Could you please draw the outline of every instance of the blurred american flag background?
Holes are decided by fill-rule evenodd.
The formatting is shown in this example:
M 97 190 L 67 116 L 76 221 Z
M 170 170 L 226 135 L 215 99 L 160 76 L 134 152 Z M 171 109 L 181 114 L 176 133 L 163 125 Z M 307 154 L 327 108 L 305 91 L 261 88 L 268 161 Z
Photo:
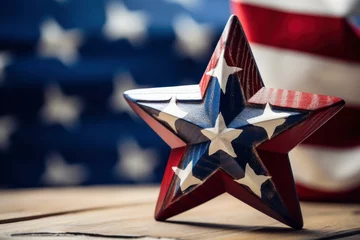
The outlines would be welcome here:
M 147 86 L 162 86 L 195 83 L 199 81 L 230 13 L 228 1 L 176 0 L 145 1 L 141 0 L 118 1 L 114 0 L 39 0 L 32 0 L 0 1 L 0 65 L 1 75 L 0 100 L 0 184 L 4 187 L 26 187 L 123 183 L 145 183 L 160 182 L 170 150 L 153 131 L 134 114 L 122 97 L 125 90 Z
M 305 198 L 326 199 L 346 198 L 360 200 L 360 60 L 360 0 L 296 0 L 290 1 L 282 0 L 158 0 L 154 1 L 136 0 L 16 0 L 0 2 L 0 187 L 28 187 L 105 184 L 160 183 L 170 149 L 152 130 L 133 113 L 121 96 L 124 91 L 132 88 L 193 84 L 199 81 L 231 11 L 240 18 L 250 41 L 265 84 L 269 87 L 297 90 L 339 96 L 347 100 L 347 106 L 339 115 L 303 145 L 295 149 L 290 155 L 300 193 Z

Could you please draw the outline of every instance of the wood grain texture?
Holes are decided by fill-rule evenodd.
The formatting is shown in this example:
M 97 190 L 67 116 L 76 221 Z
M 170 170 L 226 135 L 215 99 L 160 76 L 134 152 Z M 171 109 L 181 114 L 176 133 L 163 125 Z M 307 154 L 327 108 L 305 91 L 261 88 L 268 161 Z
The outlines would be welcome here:
M 148 203 L 151 198 L 154 202 L 156 200 L 156 196 L 152 196 L 153 192 L 151 189 L 147 189 L 141 188 L 144 194 L 139 196 L 137 187 L 123 187 L 121 191 L 112 192 L 107 188 L 91 188 L 91 191 L 97 193 L 96 195 L 90 196 L 87 188 L 72 188 L 62 189 L 60 188 L 55 190 L 51 189 L 27 190 L 18 191 L 2 190 L 0 194 L 0 223 L 15 222 L 30 219 L 42 218 L 43 216 L 54 215 L 62 215 L 68 213 L 102 209 L 114 207 L 120 207 L 123 203 L 136 205 L 137 204 Z
M 172 218 L 166 222 L 156 222 L 153 218 L 154 203 L 158 194 L 159 187 L 108 187 L 32 190 L 22 190 L 0 191 L 0 218 L 3 222 L 0 225 L 0 239 L 79 239 L 184 239 L 308 239 L 342 239 L 346 237 L 357 240 L 360 236 L 360 205 L 354 204 L 301 203 L 306 226 L 302 230 L 293 230 L 271 218 L 264 215 L 227 194 L 222 195 L 192 210 Z M 39 213 L 45 215 L 31 220 L 27 219 L 21 220 L 20 218 L 38 215 Z M 20 219 L 16 222 L 10 223 L 3 223 L 5 220 L 11 219 L 15 216 Z M 55 215 L 51 214 L 67 211 L 68 213 Z
M 226 51 L 224 56 L 228 63 L 234 66 L 241 67 L 242 71 L 237 72 L 237 76 L 240 80 L 241 88 L 245 89 L 244 94 L 246 100 L 250 99 L 256 92 L 261 89 L 264 85 L 247 39 L 240 22 L 235 16 L 231 16 L 228 21 L 205 71 L 205 73 L 214 68 L 218 63 L 222 51 Z M 204 96 L 209 83 L 211 79 L 210 75 L 204 74 L 199 84 L 201 91 L 201 95 Z

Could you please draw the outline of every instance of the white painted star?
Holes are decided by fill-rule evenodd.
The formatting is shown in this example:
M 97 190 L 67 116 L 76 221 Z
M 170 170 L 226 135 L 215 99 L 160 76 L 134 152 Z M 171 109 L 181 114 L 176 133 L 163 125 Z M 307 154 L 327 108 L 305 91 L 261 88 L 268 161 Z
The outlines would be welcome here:
M 226 49 L 223 49 L 219 57 L 218 63 L 217 64 L 215 68 L 210 70 L 211 71 L 206 72 L 206 75 L 209 75 L 217 78 L 218 81 L 221 89 L 224 94 L 226 93 L 226 87 L 228 79 L 230 75 L 240 71 L 243 69 L 235 66 L 231 66 L 227 65 L 226 61 L 224 57 L 225 52 L 223 51 Z
M 175 3 L 179 5 L 180 5 L 186 9 L 191 10 L 196 9 L 202 6 L 203 5 L 203 1 L 201 0 L 167 0 L 167 2 Z
M 148 16 L 144 12 L 140 11 L 129 11 L 123 3 L 111 1 L 106 6 L 106 22 L 103 28 L 103 30 L 105 37 L 112 41 L 122 39 L 126 39 L 134 45 L 139 45 L 145 40 L 147 32 Z
M 130 89 L 134 89 L 139 87 L 134 80 L 131 74 L 127 73 L 122 73 L 115 76 L 113 90 L 114 88 L 112 95 L 111 95 L 109 100 L 109 104 L 112 110 L 116 112 L 125 112 L 129 114 L 132 118 L 137 119 L 138 117 L 136 113 L 132 110 L 130 106 L 126 101 L 123 95 L 125 91 L 126 91 Z
M 67 65 L 72 64 L 77 60 L 78 56 L 78 49 L 82 42 L 83 37 L 80 31 L 76 29 L 64 30 L 54 19 L 48 19 L 42 23 L 40 27 L 41 35 L 40 41 L 38 45 L 38 51 L 41 56 L 46 57 L 53 57 L 59 59 L 63 63 Z
M 194 176 L 192 172 L 193 167 L 193 163 L 191 160 L 183 171 L 183 169 L 180 169 L 174 166 L 172 169 L 176 175 L 180 178 L 180 188 L 183 192 L 188 188 L 191 186 L 196 185 L 202 184 L 203 181 Z
M 116 177 L 122 178 L 126 178 L 133 181 L 138 182 L 146 182 L 153 179 L 153 173 L 158 164 L 158 154 L 152 149 L 143 149 L 132 139 L 122 142 L 118 145 L 118 153 L 119 159 L 117 163 L 114 168 L 114 173 Z
M 89 174 L 87 169 L 84 165 L 80 164 L 68 164 L 59 153 L 51 153 L 46 157 L 45 166 L 45 171 L 42 176 L 42 180 L 44 184 L 51 185 L 77 185 L 82 183 L 87 180 Z
M 177 132 L 175 125 L 176 120 L 180 118 L 180 119 L 186 116 L 189 113 L 182 110 L 177 106 L 176 101 L 176 96 L 173 96 L 170 100 L 169 105 L 162 110 L 157 117 L 159 119 L 168 123 L 175 132 Z
M 259 175 L 257 175 L 253 169 L 252 169 L 248 163 L 246 165 L 245 172 L 245 176 L 242 178 L 237 180 L 233 180 L 235 181 L 250 188 L 255 194 L 261 198 L 262 197 L 261 188 L 262 184 L 266 181 L 271 178 L 271 176 Z
M 83 108 L 83 104 L 78 97 L 71 97 L 64 95 L 59 87 L 55 85 L 50 85 L 45 91 L 45 103 L 41 111 L 41 117 L 45 122 L 50 124 L 55 123 L 61 124 L 66 128 L 75 126 L 77 122 L 81 112 Z
M 173 25 L 176 37 L 175 47 L 178 53 L 182 55 L 187 56 L 195 60 L 200 60 L 204 58 L 208 53 L 211 47 L 211 41 L 208 40 L 213 37 L 213 32 L 208 24 L 198 24 L 194 19 L 187 15 L 180 15 L 174 19 Z
M 0 82 L 2 82 L 4 78 L 4 71 L 6 67 L 10 64 L 12 59 L 11 60 L 11 55 L 7 52 L 0 52 Z
M 211 142 L 209 148 L 209 155 L 211 155 L 215 153 L 220 150 L 222 150 L 230 155 L 230 156 L 235 157 L 237 156 L 235 152 L 231 143 L 231 142 L 239 136 L 243 131 L 244 130 L 239 129 L 227 128 L 224 121 L 223 117 L 221 113 L 218 114 L 214 128 L 206 128 L 201 130 L 201 133 L 209 139 L 211 140 Z
M 17 124 L 15 118 L 11 116 L 4 116 L 0 118 L 0 150 L 4 151 L 8 149 L 10 144 L 10 139 L 11 135 L 15 132 L 17 128 Z
M 251 124 L 260 127 L 264 128 L 266 132 L 269 139 L 273 136 L 274 133 L 276 128 L 281 125 L 285 122 L 287 117 L 291 115 L 290 114 L 285 112 L 279 112 L 281 113 L 273 112 L 272 110 L 269 104 L 270 103 L 267 103 L 264 110 L 263 114 L 262 115 L 246 120 Z

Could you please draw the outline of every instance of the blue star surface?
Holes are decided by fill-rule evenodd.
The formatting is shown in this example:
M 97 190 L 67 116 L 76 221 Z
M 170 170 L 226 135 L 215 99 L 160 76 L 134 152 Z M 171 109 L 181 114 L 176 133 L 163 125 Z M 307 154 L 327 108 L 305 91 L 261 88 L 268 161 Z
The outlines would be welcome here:
M 177 118 L 175 125 L 176 131 L 170 127 L 166 121 L 158 120 L 182 140 L 188 144 L 185 155 L 179 167 L 184 169 L 191 161 L 193 165 L 193 175 L 202 180 L 207 178 L 220 168 L 229 173 L 235 180 L 244 177 L 245 164 L 249 163 L 254 170 L 259 175 L 268 175 L 266 169 L 262 166 L 261 161 L 258 157 L 255 148 L 257 146 L 269 138 L 264 128 L 250 124 L 247 120 L 260 116 L 264 113 L 264 106 L 246 103 L 242 92 L 237 74 L 230 75 L 226 86 L 227 90 L 225 94 L 222 92 L 219 84 L 215 77 L 212 77 L 203 100 L 197 100 L 193 101 L 185 100 L 177 100 L 177 106 L 183 111 L 188 113 L 184 118 Z M 231 142 L 232 147 L 236 153 L 236 157 L 232 157 L 225 151 L 219 150 L 212 154 L 208 154 L 211 142 L 202 132 L 203 129 L 213 128 L 220 113 L 223 117 L 227 128 L 238 129 L 242 130 L 238 137 L 234 138 Z M 290 111 L 286 109 L 272 109 L 276 113 L 284 113 L 288 114 L 283 123 L 276 127 L 272 137 L 297 124 L 306 118 L 308 112 L 294 111 Z M 142 108 L 156 119 L 157 117 L 169 103 L 168 101 L 158 101 L 152 100 L 151 102 L 147 101 L 137 101 L 140 107 Z M 264 195 L 275 195 L 266 192 Z M 190 186 L 187 191 L 192 189 Z M 131 90 L 129 94 L 131 97 Z

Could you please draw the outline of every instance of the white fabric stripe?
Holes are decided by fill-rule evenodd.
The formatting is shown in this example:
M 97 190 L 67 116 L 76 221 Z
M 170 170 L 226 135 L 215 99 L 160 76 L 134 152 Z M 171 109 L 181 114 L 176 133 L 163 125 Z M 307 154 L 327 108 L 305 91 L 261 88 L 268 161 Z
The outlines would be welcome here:
M 297 13 L 310 14 L 322 15 L 331 16 L 337 16 L 337 17 L 353 15 L 360 13 L 360 2 L 357 0 L 231 0 L 234 2 L 245 3 L 262 7 L 266 7 L 282 11 L 288 11 Z
M 341 191 L 353 189 L 360 185 L 360 147 L 349 149 L 336 149 L 313 147 L 315 146 L 300 145 L 294 149 L 289 153 L 291 164 L 296 181 L 310 188 L 326 191 Z
M 348 105 L 360 106 L 360 64 L 353 63 L 317 56 L 310 54 L 266 46 L 258 44 L 252 43 L 251 46 L 262 77 L 266 87 L 278 88 L 292 90 L 335 96 L 343 98 Z

